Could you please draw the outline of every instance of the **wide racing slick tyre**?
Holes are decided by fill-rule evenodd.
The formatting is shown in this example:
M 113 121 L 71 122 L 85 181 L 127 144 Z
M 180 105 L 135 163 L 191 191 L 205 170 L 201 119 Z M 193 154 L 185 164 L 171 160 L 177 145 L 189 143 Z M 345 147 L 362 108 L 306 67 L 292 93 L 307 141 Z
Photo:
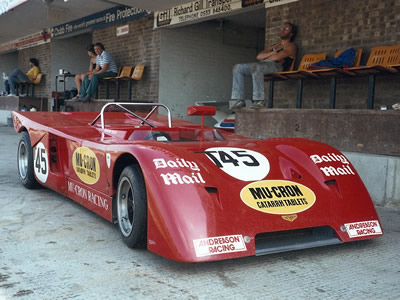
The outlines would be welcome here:
M 147 199 L 145 185 L 142 173 L 138 165 L 131 165 L 126 167 L 122 172 L 119 179 L 117 193 L 117 208 L 118 222 L 122 238 L 126 245 L 131 248 L 145 248 L 147 244 Z
M 20 141 L 18 145 L 17 156 L 17 162 L 19 177 L 21 182 L 26 188 L 31 189 L 38 187 L 39 185 L 34 175 L 34 170 L 33 151 L 30 139 L 28 132 L 24 131 L 23 130 Z

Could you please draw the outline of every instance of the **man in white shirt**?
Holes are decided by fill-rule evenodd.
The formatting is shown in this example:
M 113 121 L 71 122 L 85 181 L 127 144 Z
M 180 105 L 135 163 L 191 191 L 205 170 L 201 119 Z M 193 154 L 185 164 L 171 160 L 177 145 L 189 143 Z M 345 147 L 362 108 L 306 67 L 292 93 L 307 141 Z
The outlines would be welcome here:
M 93 45 L 97 55 L 96 60 L 96 67 L 90 74 L 86 75 L 82 83 L 81 90 L 79 91 L 80 97 L 78 101 L 84 102 L 88 102 L 96 93 L 99 79 L 106 77 L 113 77 L 117 76 L 118 71 L 117 66 L 115 62 L 109 53 L 105 51 L 104 45 L 101 43 L 97 43 Z

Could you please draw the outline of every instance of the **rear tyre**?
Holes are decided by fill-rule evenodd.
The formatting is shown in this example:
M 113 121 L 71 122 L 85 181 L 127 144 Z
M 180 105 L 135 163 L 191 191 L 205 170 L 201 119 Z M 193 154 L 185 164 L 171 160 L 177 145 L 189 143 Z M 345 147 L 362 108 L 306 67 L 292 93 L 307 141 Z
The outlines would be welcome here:
M 117 193 L 117 206 L 118 222 L 123 241 L 129 248 L 142 248 L 146 247 L 147 243 L 147 200 L 145 186 L 143 176 L 139 166 L 135 165 L 129 165 L 122 172 L 119 179 Z
M 19 177 L 22 184 L 28 189 L 32 189 L 38 186 L 38 182 L 36 180 L 34 176 L 33 150 L 31 144 L 30 138 L 28 132 L 22 131 L 21 138 L 18 146 L 17 157 L 17 161 Z

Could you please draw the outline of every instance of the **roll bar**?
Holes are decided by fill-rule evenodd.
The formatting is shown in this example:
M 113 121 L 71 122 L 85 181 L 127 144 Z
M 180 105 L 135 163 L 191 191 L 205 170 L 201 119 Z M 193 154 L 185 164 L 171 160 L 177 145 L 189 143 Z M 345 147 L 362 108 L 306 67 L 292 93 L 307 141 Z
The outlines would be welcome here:
M 166 105 L 158 103 L 143 103 L 123 102 L 112 102 L 105 104 L 102 108 L 100 114 L 89 124 L 93 126 L 100 118 L 101 122 L 101 126 L 104 131 L 105 127 L 105 122 L 104 113 L 108 107 L 112 106 L 116 106 L 120 108 L 126 112 L 132 115 L 142 121 L 141 123 L 142 125 L 145 123 L 151 127 L 153 128 L 157 127 L 149 121 L 147 119 L 160 107 L 162 107 L 166 109 L 168 117 L 168 125 L 170 129 L 172 127 L 171 114 L 170 110 Z M 125 105 L 144 106 L 151 106 L 153 107 L 151 111 L 143 118 L 138 115 L 125 107 L 123 106 Z

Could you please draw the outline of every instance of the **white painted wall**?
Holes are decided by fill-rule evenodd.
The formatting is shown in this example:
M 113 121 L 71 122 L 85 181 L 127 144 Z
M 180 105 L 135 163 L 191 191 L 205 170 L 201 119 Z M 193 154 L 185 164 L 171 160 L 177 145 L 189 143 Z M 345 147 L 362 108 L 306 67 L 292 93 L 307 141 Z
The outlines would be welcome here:
M 86 47 L 92 43 L 92 34 L 84 34 L 62 39 L 53 39 L 51 43 L 51 56 L 52 60 L 51 65 L 51 79 L 52 77 L 51 88 L 53 92 L 55 89 L 55 77 L 58 73 L 59 69 L 63 69 L 73 74 L 79 74 L 88 71 L 89 63 L 89 57 L 87 53 Z M 68 90 L 76 86 L 75 85 L 74 78 L 68 78 L 66 82 L 66 89 Z M 63 90 L 63 85 L 60 81 L 58 84 L 58 91 Z
M 179 28 L 162 29 L 161 36 L 159 102 L 168 105 L 174 117 L 187 119 L 186 114 L 186 107 L 193 104 L 197 101 L 207 101 L 211 100 L 222 101 L 229 101 L 231 96 L 232 80 L 232 68 L 234 64 L 255 61 L 255 57 L 260 49 L 258 36 L 260 33 L 253 29 L 234 28 L 215 22 L 206 22 Z M 262 36 L 262 48 L 264 37 Z

